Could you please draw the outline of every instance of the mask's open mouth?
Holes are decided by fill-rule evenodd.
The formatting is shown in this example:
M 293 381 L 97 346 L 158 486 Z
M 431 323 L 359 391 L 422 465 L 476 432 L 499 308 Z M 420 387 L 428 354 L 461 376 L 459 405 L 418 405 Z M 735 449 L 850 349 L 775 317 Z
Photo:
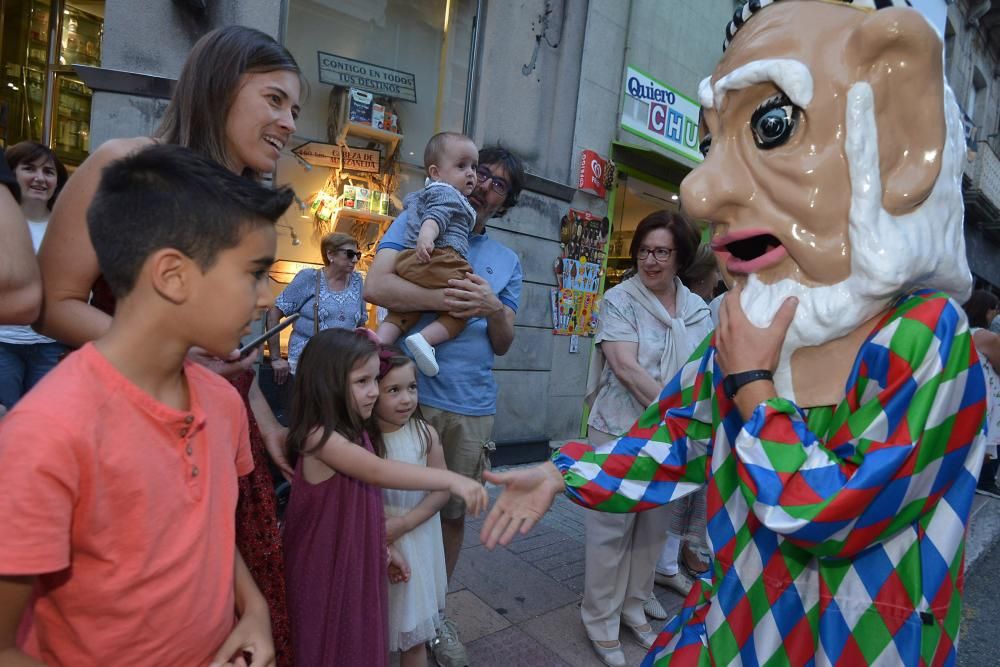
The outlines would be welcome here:
M 749 261 L 760 257 L 776 248 L 782 246 L 780 242 L 775 236 L 768 234 L 741 239 L 741 240 L 732 241 L 725 246 L 727 251 L 734 257 L 740 260 Z
M 779 262 L 786 256 L 787 252 L 779 239 L 770 233 L 756 230 L 743 230 L 739 232 L 715 238 L 712 245 L 720 261 L 730 273 L 738 273 L 747 274 L 756 272 Z

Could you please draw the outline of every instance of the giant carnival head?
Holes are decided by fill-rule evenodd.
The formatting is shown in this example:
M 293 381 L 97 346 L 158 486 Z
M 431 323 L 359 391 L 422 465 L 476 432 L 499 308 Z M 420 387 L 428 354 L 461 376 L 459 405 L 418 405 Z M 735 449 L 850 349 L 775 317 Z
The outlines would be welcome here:
M 965 148 L 960 112 L 944 77 L 941 39 L 924 17 L 901 0 L 752 0 L 737 11 L 725 34 L 724 54 L 714 73 L 700 84 L 702 148 L 706 159 L 682 182 L 682 202 L 691 216 L 713 222 L 713 246 L 726 276 L 744 286 L 741 303 L 752 323 L 767 326 L 785 297 L 796 296 L 800 303 L 783 348 L 782 364 L 787 366 L 796 349 L 822 345 L 851 333 L 882 310 L 897 296 L 918 286 L 943 290 L 962 302 L 972 290 L 963 237 L 963 204 L 960 186 Z

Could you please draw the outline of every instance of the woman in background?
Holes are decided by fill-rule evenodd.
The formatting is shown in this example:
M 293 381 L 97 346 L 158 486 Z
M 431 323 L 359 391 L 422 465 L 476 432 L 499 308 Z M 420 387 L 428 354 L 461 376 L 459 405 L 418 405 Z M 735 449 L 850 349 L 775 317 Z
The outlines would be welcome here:
M 588 421 L 590 442 L 597 448 L 627 431 L 648 405 L 655 403 L 665 383 L 676 373 L 714 326 L 705 302 L 683 285 L 678 276 L 691 266 L 698 244 L 698 233 L 687 219 L 678 213 L 665 210 L 651 213 L 638 224 L 629 250 L 636 274 L 608 291 L 601 302 L 600 329 L 595 338 L 599 352 L 595 365 L 603 367 L 594 389 L 587 388 L 592 407 Z M 649 649 L 657 635 L 647 620 L 646 606 L 651 600 L 654 583 L 654 568 L 667 540 L 667 530 L 674 508 L 669 505 L 649 511 L 634 513 L 586 512 L 585 578 L 581 617 L 595 652 L 607 666 L 622 667 L 627 663 L 619 638 L 620 625 L 626 626 L 639 644 Z M 649 616 L 666 615 L 658 602 Z M 682 572 L 675 575 L 677 581 L 688 581 Z
M 354 329 L 365 324 L 367 317 L 362 293 L 363 285 L 362 276 L 354 269 L 361 256 L 355 238 L 343 233 L 330 233 L 321 240 L 321 253 L 324 269 L 304 269 L 298 272 L 290 283 L 277 298 L 268 313 L 268 328 L 275 326 L 281 318 L 297 313 L 301 316 L 294 324 L 289 341 L 287 360 L 280 356 L 279 336 L 273 336 L 268 343 L 275 384 L 281 385 L 296 372 L 298 360 L 310 338 L 320 331 L 332 328 Z
M 25 141 L 14 145 L 6 151 L 6 160 L 19 185 L 19 203 L 30 232 L 34 249 L 37 253 L 47 229 L 52 208 L 68 177 L 67 171 L 51 149 L 37 142 Z M 0 326 L 0 405 L 8 410 L 43 377 L 57 362 L 66 349 L 61 343 L 37 333 L 28 325 Z

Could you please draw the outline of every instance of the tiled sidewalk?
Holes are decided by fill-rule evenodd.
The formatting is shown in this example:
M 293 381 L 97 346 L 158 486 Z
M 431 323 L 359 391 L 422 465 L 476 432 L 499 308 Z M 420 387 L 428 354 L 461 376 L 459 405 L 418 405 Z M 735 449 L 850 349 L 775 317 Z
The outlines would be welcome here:
M 583 588 L 584 510 L 560 495 L 553 507 L 527 536 L 517 536 L 509 546 L 488 551 L 478 542 L 482 519 L 467 522 L 464 546 L 447 599 L 447 615 L 455 621 L 473 667 L 548 666 L 603 667 L 592 651 L 581 622 L 579 606 Z M 976 496 L 972 512 L 967 554 L 970 564 L 1000 538 L 1000 500 Z M 621 638 L 629 664 L 638 666 L 646 652 L 624 631 Z M 655 592 L 668 614 L 673 615 L 680 608 L 682 597 L 657 585 Z M 491 502 L 498 496 L 499 488 L 489 486 Z M 659 629 L 663 622 L 653 622 L 654 628 Z
M 447 600 L 447 615 L 454 620 L 473 667 L 504 666 L 602 666 L 593 652 L 581 623 L 579 605 L 583 588 L 584 552 L 584 510 L 561 496 L 535 529 L 526 536 L 519 536 L 508 546 L 489 551 L 478 543 L 482 519 L 467 522 L 465 542 Z M 646 651 L 624 632 L 621 638 L 629 664 L 639 665 Z M 683 599 L 670 591 L 657 586 L 656 593 L 669 615 L 678 610 Z M 495 499 L 499 489 L 490 487 L 490 497 Z M 654 622 L 654 628 L 659 629 L 663 622 Z

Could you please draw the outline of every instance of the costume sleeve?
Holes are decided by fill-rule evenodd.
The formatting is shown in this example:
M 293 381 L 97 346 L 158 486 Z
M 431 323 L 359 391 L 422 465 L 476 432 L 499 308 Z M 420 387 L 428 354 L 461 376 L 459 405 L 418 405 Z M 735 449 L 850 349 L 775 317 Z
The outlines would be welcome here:
M 607 512 L 642 511 L 663 505 L 695 491 L 706 483 L 712 434 L 712 359 L 711 336 L 707 336 L 687 362 L 663 390 L 658 401 L 646 410 L 624 436 L 597 448 L 581 443 L 568 443 L 553 456 L 553 461 L 563 473 L 568 496 L 575 502 L 585 507 Z
M 296 274 L 293 279 L 277 297 L 274 305 L 278 308 L 287 316 L 298 312 L 309 298 L 315 296 L 316 274 L 314 269 L 303 269 Z
M 516 313 L 518 309 L 522 286 L 523 272 L 519 259 L 515 254 L 514 263 L 510 278 L 497 296 L 500 301 Z
M 820 556 L 849 557 L 889 537 L 937 507 L 939 498 L 960 478 L 983 423 L 985 411 L 985 385 L 963 313 L 942 294 L 912 297 L 899 307 L 902 316 L 888 321 L 863 347 L 848 382 L 847 397 L 822 430 L 829 435 L 826 443 L 809 429 L 805 413 L 789 400 L 773 399 L 759 405 L 734 440 L 741 488 L 757 518 L 767 527 Z
M 15 408 L 0 423 L 0 517 L 0 575 L 34 575 L 63 570 L 70 565 L 71 537 L 73 511 L 79 495 L 81 469 L 73 436 L 49 417 Z

